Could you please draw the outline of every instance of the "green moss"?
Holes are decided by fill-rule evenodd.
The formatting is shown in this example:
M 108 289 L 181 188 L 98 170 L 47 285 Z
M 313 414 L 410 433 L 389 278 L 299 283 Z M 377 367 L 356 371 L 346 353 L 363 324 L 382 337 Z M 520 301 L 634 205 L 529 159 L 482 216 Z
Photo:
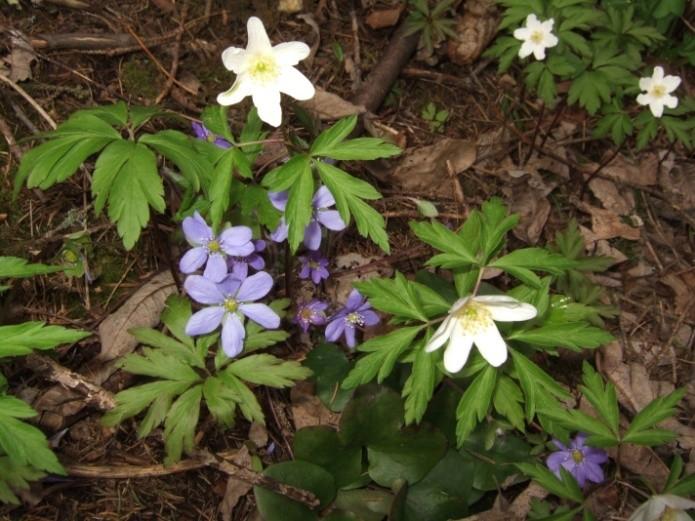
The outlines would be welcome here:
M 161 78 L 157 71 L 156 66 L 148 60 L 133 56 L 124 63 L 121 70 L 121 80 L 126 93 L 136 96 L 148 98 L 155 98 L 159 92 Z

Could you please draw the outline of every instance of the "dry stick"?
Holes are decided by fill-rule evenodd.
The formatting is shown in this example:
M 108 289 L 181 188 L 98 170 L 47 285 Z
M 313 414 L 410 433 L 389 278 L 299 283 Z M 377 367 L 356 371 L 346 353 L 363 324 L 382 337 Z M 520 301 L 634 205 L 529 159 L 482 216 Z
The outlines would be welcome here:
M 543 118 L 545 111 L 545 103 L 541 103 L 540 113 L 531 139 L 531 144 L 527 152 L 520 165 L 522 167 L 524 167 L 531 157 L 535 148 L 535 143 L 542 124 Z
M 601 170 L 612 162 L 618 154 L 621 149 L 622 144 L 617 146 L 613 153 L 606 159 L 600 163 L 596 169 L 585 179 L 582 185 L 579 195 L 579 200 L 581 200 L 586 191 L 589 184 L 601 171 Z
M 77 391 L 85 395 L 85 400 L 87 403 L 95 406 L 101 410 L 108 410 L 112 409 L 117 405 L 113 394 L 88 380 L 82 375 L 72 371 L 50 358 L 42 355 L 32 354 L 26 358 L 28 364 L 34 369 L 39 371 L 48 373 L 47 378 L 52 381 L 60 384 L 69 389 Z
M 53 129 L 57 129 L 57 124 L 51 117 L 23 88 L 6 76 L 0 73 L 0 80 L 8 84 L 18 93 L 29 102 L 32 106 L 44 119 Z
M 164 87 L 155 100 L 155 104 L 158 105 L 169 93 L 173 85 L 178 69 L 179 64 L 182 39 L 184 32 L 184 25 L 187 14 L 187 4 L 183 5 L 179 26 L 179 31 L 175 40 L 173 52 L 173 58 L 169 77 Z
M 547 141 L 550 136 L 552 130 L 557 123 L 561 115 L 564 111 L 564 107 L 565 107 L 564 103 L 560 102 L 557 107 L 552 121 L 550 125 L 546 131 L 538 147 L 539 149 L 543 149 Z M 556 143 L 559 145 L 561 143 Z

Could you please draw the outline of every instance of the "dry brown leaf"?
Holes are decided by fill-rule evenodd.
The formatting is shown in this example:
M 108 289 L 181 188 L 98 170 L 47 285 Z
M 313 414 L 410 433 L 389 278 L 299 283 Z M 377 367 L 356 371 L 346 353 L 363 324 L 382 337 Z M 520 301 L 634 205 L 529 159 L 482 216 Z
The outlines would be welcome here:
M 27 80 L 32 78 L 31 63 L 37 59 L 33 48 L 25 39 L 13 34 L 10 39 L 11 45 L 11 51 L 5 60 L 10 70 L 9 76 L 12 81 L 19 82 Z
M 591 229 L 585 239 L 588 242 L 592 243 L 601 239 L 610 239 L 620 237 L 630 240 L 639 240 L 641 233 L 640 228 L 634 227 L 627 224 L 621 219 L 621 217 L 612 211 L 600 208 L 578 201 L 576 203 L 577 207 L 591 216 L 592 225 Z
M 631 191 L 619 190 L 615 183 L 607 179 L 596 177 L 589 182 L 589 187 L 605 209 L 609 210 L 620 216 L 630 215 L 634 210 L 635 206 L 634 194 Z
M 672 168 L 663 168 L 659 176 L 659 184 L 666 194 L 670 202 L 678 207 L 682 210 L 691 210 L 695 209 L 695 188 L 694 184 L 695 176 L 695 163 L 691 162 L 680 162 Z
M 391 175 L 391 182 L 406 191 L 423 191 L 450 197 L 452 193 L 452 181 L 448 174 L 447 161 L 450 161 L 454 174 L 459 174 L 474 164 L 477 156 L 477 146 L 470 140 L 445 138 L 433 145 L 407 151 L 400 164 Z
M 314 385 L 310 382 L 305 381 L 297 383 L 291 390 L 290 395 L 293 419 L 296 430 L 306 427 L 318 425 L 325 425 L 337 427 L 340 415 L 332 412 L 325 407 L 321 401 L 314 393 Z
M 307 101 L 302 102 L 301 105 L 308 110 L 315 111 L 321 120 L 332 120 L 341 118 L 352 115 L 358 115 L 367 111 L 363 106 L 355 105 L 339 96 L 317 87 L 316 92 L 313 98 Z
M 533 499 L 541 500 L 547 497 L 548 493 L 545 489 L 535 482 L 531 482 L 509 505 L 505 505 L 501 494 L 497 496 L 493 508 L 487 511 L 463 518 L 455 521 L 519 521 L 526 520 L 531 509 Z
M 375 276 L 390 277 L 393 273 L 393 268 L 382 264 L 378 269 L 363 273 L 356 272 L 336 277 L 329 278 L 327 284 L 327 292 L 330 296 L 333 302 L 345 302 L 349 294 L 353 288 L 353 282 L 367 279 Z M 358 253 L 353 252 L 336 256 L 335 263 L 337 271 L 354 270 L 382 259 L 382 257 L 374 256 L 364 256 Z
M 511 204 L 510 211 L 520 215 L 520 220 L 518 226 L 513 229 L 513 233 L 516 237 L 525 242 L 531 244 L 536 244 L 540 238 L 551 211 L 551 205 L 548 200 L 532 188 L 526 186 L 515 192 L 515 196 L 511 198 Z
M 625 182 L 632 185 L 645 186 L 653 185 L 657 183 L 657 173 L 659 160 L 656 154 L 642 154 L 638 160 L 629 160 L 621 154 L 618 154 L 609 164 L 602 168 L 601 172 L 602 176 Z M 588 176 L 595 172 L 599 165 L 598 163 L 591 162 L 589 163 L 584 163 L 581 168 L 583 173 Z M 612 153 L 608 150 L 607 154 Z
M 256 422 L 252 422 L 249 431 L 248 437 L 250 441 L 254 443 L 258 447 L 264 447 L 268 442 L 268 433 L 265 426 L 263 424 Z
M 176 286 L 170 271 L 165 271 L 156 275 L 135 292 L 120 308 L 106 318 L 99 326 L 99 334 L 101 341 L 101 350 L 96 360 L 100 362 L 107 362 L 120 357 L 133 351 L 139 342 L 129 333 L 130 329 L 138 327 L 154 327 L 159 323 L 160 315 L 164 308 L 167 297 L 176 292 Z
M 229 476 L 226 486 L 224 496 L 220 504 L 220 514 L 223 521 L 232 521 L 232 516 L 233 510 L 241 498 L 251 491 L 252 485 Z M 244 445 L 239 450 L 231 459 L 233 463 L 241 467 L 247 468 L 251 466 L 251 458 L 247 447 Z
M 402 13 L 405 8 L 405 4 L 399 4 L 395 6 L 387 8 L 374 10 L 367 15 L 365 22 L 371 29 L 380 29 L 395 26 L 397 23 Z
M 668 274 L 658 279 L 664 284 L 671 288 L 675 294 L 675 307 L 674 311 L 678 314 L 684 313 L 692 304 L 693 297 L 695 290 L 695 285 L 689 284 L 685 277 L 673 274 Z
M 467 0 L 464 5 L 465 10 L 463 16 L 457 18 L 455 29 L 456 37 L 449 40 L 447 50 L 450 60 L 460 65 L 466 65 L 472 63 L 478 59 L 495 35 L 499 22 L 499 13 L 495 6 L 494 0 Z
M 288 13 L 296 13 L 302 11 L 303 7 L 303 0 L 278 0 L 278 11 Z

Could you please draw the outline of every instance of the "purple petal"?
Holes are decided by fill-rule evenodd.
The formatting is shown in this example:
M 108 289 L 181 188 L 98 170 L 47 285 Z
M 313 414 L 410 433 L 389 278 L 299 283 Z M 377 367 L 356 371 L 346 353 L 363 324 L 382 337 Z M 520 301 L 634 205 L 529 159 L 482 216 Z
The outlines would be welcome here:
M 342 317 L 335 319 L 328 323 L 326 327 L 325 334 L 326 339 L 330 342 L 334 342 L 338 340 L 343 333 L 345 329 L 345 322 L 344 317 L 340 316 Z
M 604 473 L 601 467 L 598 465 L 588 461 L 584 461 L 582 467 L 584 472 L 587 479 L 595 483 L 600 483 L 604 481 Z
M 553 439 L 552 442 L 556 447 L 562 451 L 568 451 L 569 449 L 563 443 L 556 439 Z
M 215 283 L 205 277 L 198 275 L 189 275 L 184 282 L 184 288 L 187 294 L 194 300 L 199 303 L 209 305 L 222 304 L 226 298 L 224 296 L 220 291 Z
M 282 242 L 286 240 L 288 236 L 288 227 L 283 217 L 279 223 L 277 227 L 269 236 L 272 241 L 277 242 Z
M 275 329 L 279 327 L 280 323 L 280 318 L 268 305 L 256 303 L 254 304 L 242 304 L 239 306 L 239 310 L 250 319 L 267 329 Z
M 248 275 L 248 264 L 243 261 L 234 261 L 232 269 L 232 276 L 237 279 L 242 280 L 246 279 Z
M 319 224 L 317 220 L 312 220 L 306 228 L 304 235 L 304 246 L 310 250 L 316 250 L 320 247 L 321 241 L 321 229 Z
M 261 255 L 254 253 L 247 257 L 247 262 L 254 270 L 259 271 L 265 268 L 265 261 Z
M 320 223 L 325 227 L 330 230 L 335 231 L 340 231 L 345 229 L 347 225 L 340 216 L 339 212 L 334 210 L 322 210 L 317 213 L 317 218 Z
M 585 468 L 582 464 L 581 466 L 576 466 L 569 472 L 574 476 L 578 483 L 581 489 L 585 486 L 587 480 L 587 476 Z M 562 465 L 565 466 L 567 465 Z
M 206 139 L 209 134 L 209 132 L 206 127 L 202 124 L 197 122 L 193 122 L 192 124 L 192 128 L 195 135 L 198 139 Z
M 321 301 L 317 300 L 313 300 L 306 306 L 308 307 L 313 311 L 321 312 L 325 311 L 328 307 L 328 303 L 326 302 Z
M 380 322 L 380 318 L 377 313 L 371 310 L 367 310 L 360 313 L 363 320 L 365 326 L 374 326 Z
M 212 229 L 207 224 L 197 211 L 196 211 L 193 216 L 187 217 L 183 220 L 182 227 L 186 239 L 192 246 L 198 246 L 214 238 Z
M 317 268 L 319 269 L 313 269 L 311 272 L 311 278 L 313 283 L 317 285 L 321 282 L 322 278 L 326 277 L 322 277 L 321 268 Z
M 208 256 L 208 259 L 203 276 L 208 279 L 216 283 L 221 282 L 227 275 L 227 264 L 225 259 L 220 253 L 213 253 Z
M 223 306 L 215 306 L 205 308 L 193 314 L 189 319 L 186 325 L 185 331 L 187 335 L 192 336 L 203 335 L 211 332 L 219 326 L 225 311 Z
M 301 266 L 299 273 L 299 278 L 302 279 L 307 279 L 311 275 L 313 279 L 313 274 L 311 268 L 310 268 L 308 263 L 306 263 Z M 315 283 L 319 283 L 317 282 L 315 281 Z
M 571 442 L 571 447 L 577 449 L 581 449 L 584 447 L 586 439 L 587 439 L 587 435 L 582 433 L 579 433 Z
M 237 278 L 232 274 L 219 283 L 217 286 L 220 292 L 226 297 L 234 297 L 237 293 L 241 285 L 242 279 Z
M 566 452 L 561 451 L 557 451 L 549 455 L 546 461 L 546 464 L 550 470 L 554 472 L 557 475 L 559 475 L 560 468 L 562 463 L 566 460 L 568 456 Z
M 218 147 L 222 149 L 227 149 L 231 147 L 231 144 L 227 141 L 224 139 L 219 137 L 215 139 L 214 144 Z
M 266 272 L 259 272 L 242 281 L 241 285 L 236 295 L 236 299 L 241 302 L 252 302 L 260 299 L 266 296 L 273 286 L 273 278 Z
M 346 303 L 345 308 L 351 311 L 357 310 L 363 303 L 364 298 L 357 289 L 353 289 L 349 295 Z
M 329 189 L 325 186 L 321 186 L 316 192 L 312 200 L 312 205 L 315 209 L 326 208 L 330 207 L 335 205 L 335 200 Z
M 345 333 L 346 343 L 349 348 L 354 348 L 356 345 L 355 331 L 355 327 L 350 324 L 345 324 Z
M 243 348 L 243 341 L 245 337 L 245 329 L 238 316 L 234 314 L 229 313 L 225 315 L 223 322 L 221 340 L 223 349 L 229 358 L 233 358 L 239 355 Z
M 228 228 L 227 228 L 220 234 L 219 239 L 220 245 L 235 246 L 241 246 L 250 242 L 252 238 L 252 230 L 246 226 L 233 226 Z
M 179 264 L 179 268 L 182 273 L 187 274 L 193 273 L 202 267 L 208 257 L 208 254 L 206 249 L 202 247 L 196 247 L 187 251 L 181 259 Z
M 288 198 L 288 194 L 287 190 L 282 192 L 268 192 L 268 197 L 272 205 L 278 210 L 284 212 L 287 204 Z
M 257 252 L 261 252 L 265 250 L 267 245 L 265 240 L 260 239 L 262 240 L 255 240 L 253 241 L 256 253 Z
M 605 463 L 608 459 L 608 454 L 603 450 L 589 447 L 585 447 L 583 452 L 585 460 L 589 461 L 596 464 L 601 464 Z

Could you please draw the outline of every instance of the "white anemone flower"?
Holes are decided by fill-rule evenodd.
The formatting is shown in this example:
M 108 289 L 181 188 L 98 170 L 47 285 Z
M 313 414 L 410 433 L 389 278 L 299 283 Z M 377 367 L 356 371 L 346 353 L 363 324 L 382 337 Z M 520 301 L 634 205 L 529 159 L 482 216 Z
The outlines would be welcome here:
M 280 100 L 282 92 L 298 100 L 309 100 L 315 95 L 315 89 L 312 83 L 301 73 L 294 66 L 310 55 L 310 48 L 303 42 L 287 42 L 272 46 L 262 21 L 256 17 L 250 17 L 247 23 L 248 41 L 246 49 L 229 47 L 222 54 L 222 60 L 225 67 L 237 75 L 236 80 L 230 89 L 217 96 L 217 102 L 221 105 L 232 105 L 238 103 L 248 96 L 252 96 L 253 103 L 257 108 L 260 119 L 269 124 L 276 127 L 280 125 L 282 118 Z
M 637 96 L 637 102 L 641 105 L 648 105 L 654 117 L 659 118 L 663 115 L 664 106 L 673 109 L 678 106 L 678 98 L 670 94 L 677 89 L 681 82 L 681 77 L 670 75 L 664 76 L 664 69 L 660 66 L 656 66 L 651 77 L 644 77 L 639 80 L 639 86 L 641 90 L 646 92 L 642 93 Z
M 553 47 L 557 45 L 559 41 L 557 37 L 552 33 L 554 22 L 553 18 L 541 22 L 535 14 L 529 14 L 525 22 L 525 26 L 515 30 L 513 34 L 514 38 L 523 41 L 518 54 L 521 59 L 525 58 L 532 54 L 538 60 L 545 60 L 545 49 Z
M 653 496 L 634 511 L 628 521 L 692 521 L 692 518 L 687 514 L 686 510 L 691 509 L 695 509 L 695 501 L 671 494 L 663 494 Z
M 507 360 L 507 346 L 494 321 L 511 322 L 530 320 L 538 314 L 534 306 L 504 295 L 481 296 L 467 297 L 458 300 L 451 308 L 448 315 L 431 338 L 425 348 L 426 352 L 433 352 L 448 342 L 444 355 L 444 366 L 449 373 L 456 373 L 462 369 L 468 358 L 474 343 L 483 357 L 491 366 L 498 367 Z

